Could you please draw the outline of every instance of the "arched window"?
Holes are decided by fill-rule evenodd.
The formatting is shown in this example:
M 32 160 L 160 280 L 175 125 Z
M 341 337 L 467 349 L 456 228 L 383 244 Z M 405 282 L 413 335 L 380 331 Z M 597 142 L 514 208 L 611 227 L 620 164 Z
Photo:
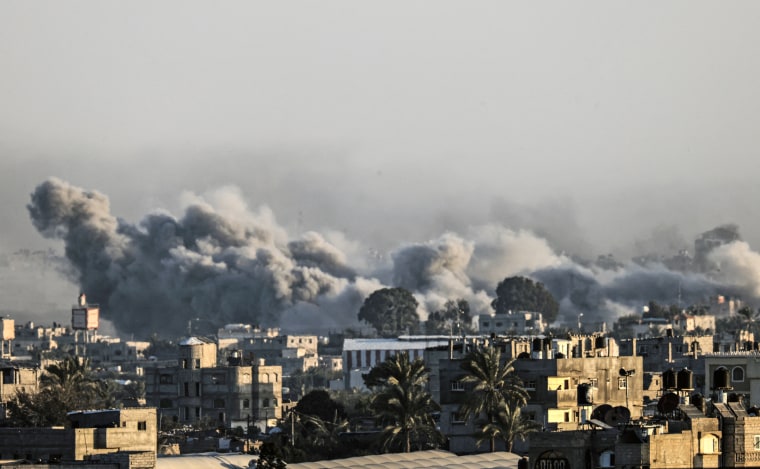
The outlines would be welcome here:
M 732 369 L 732 382 L 743 382 L 744 380 L 744 371 L 742 367 L 738 366 Z
M 717 454 L 720 450 L 720 442 L 717 436 L 712 434 L 708 434 L 701 437 L 699 444 L 699 449 L 701 454 Z

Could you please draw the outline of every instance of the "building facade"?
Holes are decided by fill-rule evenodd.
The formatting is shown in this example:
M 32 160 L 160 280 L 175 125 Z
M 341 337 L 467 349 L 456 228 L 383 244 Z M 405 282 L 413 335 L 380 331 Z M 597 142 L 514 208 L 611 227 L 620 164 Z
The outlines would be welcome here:
M 282 371 L 280 366 L 268 366 L 261 362 L 253 364 L 242 359 L 240 354 L 233 354 L 226 365 L 217 365 L 217 348 L 215 343 L 206 339 L 192 337 L 180 342 L 178 366 L 145 368 L 147 404 L 158 407 L 160 419 L 183 424 L 191 424 L 203 421 L 231 428 L 255 425 L 265 429 L 281 418 L 282 386 Z

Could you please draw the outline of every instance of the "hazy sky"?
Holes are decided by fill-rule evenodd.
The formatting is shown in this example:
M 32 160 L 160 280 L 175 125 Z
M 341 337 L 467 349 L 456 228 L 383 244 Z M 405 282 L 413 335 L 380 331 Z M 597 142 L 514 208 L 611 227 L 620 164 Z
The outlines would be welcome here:
M 756 155 L 760 101 L 760 2 L 647 2 L 581 1 L 572 2 L 326 1 L 320 2 L 68 1 L 2 1 L 0 9 L 0 251 L 48 245 L 31 225 L 25 206 L 34 187 L 51 175 L 109 195 L 113 213 L 135 222 L 153 208 L 177 209 L 182 191 L 202 192 L 230 184 L 239 186 L 251 206 L 269 205 L 283 225 L 299 230 L 332 228 L 380 249 L 424 239 L 473 223 L 492 222 L 553 232 L 559 247 L 593 255 L 620 249 L 664 226 L 690 242 L 696 233 L 733 221 L 753 247 L 760 243 L 755 205 L 759 198 Z

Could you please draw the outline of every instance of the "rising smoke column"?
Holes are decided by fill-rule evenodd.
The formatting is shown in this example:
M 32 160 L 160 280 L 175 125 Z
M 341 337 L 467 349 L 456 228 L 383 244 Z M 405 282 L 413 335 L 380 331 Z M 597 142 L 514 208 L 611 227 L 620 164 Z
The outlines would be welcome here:
M 209 204 L 196 200 L 187 208 L 182 218 L 177 219 L 166 213 L 156 213 L 146 216 L 139 225 L 132 225 L 110 215 L 108 198 L 98 192 L 85 190 L 58 179 L 49 179 L 35 189 L 28 209 L 35 227 L 47 238 L 61 238 L 65 244 L 65 254 L 76 271 L 77 281 L 90 300 L 100 302 L 104 318 L 111 320 L 119 331 L 146 334 L 156 331 L 181 334 L 190 320 L 208 321 L 216 326 L 238 321 L 269 326 L 278 325 L 280 312 L 301 302 L 310 302 L 323 295 L 338 295 L 355 276 L 340 252 L 316 233 L 308 233 L 301 239 L 283 243 L 281 227 L 260 223 L 265 217 L 244 216 L 236 219 L 225 216 Z M 244 207 L 244 203 L 234 193 L 225 195 L 226 200 L 235 199 L 233 206 Z
M 623 262 L 594 265 L 557 252 L 547 240 L 527 230 L 513 230 L 494 224 L 469 227 L 464 234 L 446 233 L 433 240 L 406 244 L 392 251 L 389 256 L 355 258 L 364 251 L 359 244 L 328 230 L 329 239 L 337 239 L 341 249 L 317 231 L 291 238 L 267 208 L 249 211 L 238 189 L 227 187 L 201 197 L 185 193 L 186 208 L 180 218 L 164 212 L 150 213 L 139 224 L 130 224 L 111 215 L 107 197 L 97 192 L 85 190 L 52 178 L 36 187 L 28 207 L 34 225 L 43 236 L 62 240 L 77 283 L 90 300 L 101 303 L 104 318 L 111 320 L 120 332 L 146 335 L 155 331 L 176 335 L 186 332 L 189 321 L 198 319 L 216 327 L 238 322 L 288 328 L 302 332 L 360 326 L 356 317 L 363 300 L 377 289 L 395 285 L 409 289 L 420 302 L 420 317 L 443 306 L 447 300 L 466 298 L 475 314 L 489 314 L 496 285 L 507 276 L 525 275 L 543 283 L 560 303 L 559 321 L 572 326 L 581 312 L 588 321 L 612 323 L 620 315 L 636 312 L 651 300 L 668 305 L 680 301 L 684 307 L 717 294 L 741 297 L 750 303 L 760 298 L 760 255 L 739 240 L 720 240 L 704 256 L 719 269 L 707 273 L 689 269 L 670 270 L 663 262 L 645 263 Z

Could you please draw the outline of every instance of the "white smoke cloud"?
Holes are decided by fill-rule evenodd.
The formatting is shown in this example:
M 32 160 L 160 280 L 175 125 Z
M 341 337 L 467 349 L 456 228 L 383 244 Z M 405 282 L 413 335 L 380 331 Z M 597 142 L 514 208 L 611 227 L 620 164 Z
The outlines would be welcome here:
M 726 284 L 734 285 L 756 297 L 760 297 L 760 253 L 752 250 L 747 242 L 740 241 L 735 241 L 715 248 L 709 255 L 709 260 L 719 268 L 718 275 L 722 282 Z

